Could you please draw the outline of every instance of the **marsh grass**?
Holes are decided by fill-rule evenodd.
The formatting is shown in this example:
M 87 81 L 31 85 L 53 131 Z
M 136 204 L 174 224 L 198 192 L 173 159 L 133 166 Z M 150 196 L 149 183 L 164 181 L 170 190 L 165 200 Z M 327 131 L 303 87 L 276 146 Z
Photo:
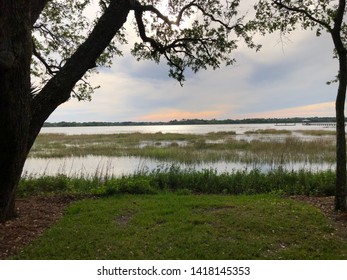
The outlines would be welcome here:
M 298 130 L 300 131 L 295 131 L 304 135 L 317 136 L 332 136 L 336 135 L 336 131 L 326 130 Z
M 173 165 L 165 168 L 158 168 L 152 171 L 144 170 L 140 170 L 134 174 L 120 177 L 114 177 L 106 175 L 102 176 L 98 174 L 90 176 L 69 177 L 65 175 L 33 177 L 23 177 L 20 182 L 18 190 L 18 196 L 67 194 L 72 195 L 91 196 L 109 196 L 126 193 L 131 194 L 148 194 L 159 193 L 164 191 L 189 193 L 222 194 L 238 195 L 245 194 L 249 195 L 254 194 L 264 194 L 273 193 L 287 195 L 334 195 L 335 175 L 333 171 L 327 171 L 313 172 L 301 170 L 296 172 L 283 170 L 281 168 L 264 173 L 257 169 L 249 170 L 241 170 L 230 173 L 226 172 L 221 174 L 212 169 L 206 169 L 201 171 L 182 169 L 177 165 Z
M 144 134 L 138 133 L 106 135 L 77 135 L 43 134 L 39 136 L 29 156 L 34 157 L 56 157 L 79 156 L 94 155 L 117 156 L 136 156 L 155 159 L 189 163 L 220 161 L 227 161 L 247 163 L 254 163 L 261 162 L 265 163 L 304 162 L 318 163 L 323 162 L 334 162 L 335 158 L 334 140 L 318 138 L 310 141 L 304 141 L 299 138 L 287 135 L 283 141 L 271 140 L 270 135 L 268 141 L 263 141 L 255 139 L 251 141 L 239 140 L 235 139 L 234 132 L 220 132 L 218 133 L 210 133 L 205 135 L 173 134 L 167 133 Z M 280 130 L 279 133 L 287 133 Z M 180 145 L 181 141 L 185 145 Z M 145 141 L 146 145 L 142 145 Z
M 172 193 L 155 195 L 125 195 L 99 199 L 88 199 L 77 202 L 70 206 L 61 220 L 49 229 L 37 240 L 17 255 L 14 259 L 107 259 L 112 260 L 123 259 L 140 260 L 147 259 L 151 260 L 188 259 L 347 259 L 347 245 L 336 235 L 329 221 L 314 207 L 288 199 L 279 198 L 272 195 L 242 196 L 190 195 L 180 195 Z
M 245 134 L 253 134 L 270 135 L 291 135 L 292 133 L 292 132 L 288 130 L 272 129 L 258 129 L 260 130 L 256 130 L 246 131 Z

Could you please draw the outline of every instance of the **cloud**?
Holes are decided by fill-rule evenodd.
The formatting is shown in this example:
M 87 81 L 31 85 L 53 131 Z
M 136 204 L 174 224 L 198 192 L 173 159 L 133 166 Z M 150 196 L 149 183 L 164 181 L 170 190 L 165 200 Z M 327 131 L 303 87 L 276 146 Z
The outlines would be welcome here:
M 91 102 L 79 102 L 72 100 L 59 107 L 48 120 L 51 121 L 161 121 L 186 118 L 197 118 L 218 119 L 250 117 L 327 116 L 334 116 L 334 110 L 330 108 L 336 98 L 336 85 L 326 86 L 325 82 L 334 78 L 337 72 L 337 62 L 332 59 L 332 44 L 329 36 L 323 36 L 317 39 L 312 32 L 297 31 L 289 38 L 281 38 L 277 33 L 267 37 L 256 36 L 256 40 L 263 44 L 262 50 L 257 53 L 241 46 L 235 53 L 237 61 L 235 65 L 214 70 L 202 71 L 195 75 L 190 75 L 182 88 L 176 81 L 168 77 L 168 67 L 164 60 L 161 64 L 156 64 L 150 61 L 138 61 L 129 54 L 128 47 L 124 47 L 124 57 L 114 59 L 114 65 L 109 69 L 100 69 L 100 74 L 92 77 L 91 82 L 96 85 L 101 85 L 101 89 L 97 90 Z
M 325 103 L 311 104 L 311 105 L 288 108 L 277 110 L 267 111 L 259 113 L 245 114 L 241 114 L 237 117 L 239 118 L 271 118 L 275 117 L 279 118 L 296 117 L 325 117 L 334 115 L 334 102 L 327 102 Z
M 173 120 L 192 119 L 212 119 L 221 114 L 221 112 L 219 111 L 206 111 L 196 112 L 184 111 L 172 109 L 168 109 L 163 108 L 152 114 L 139 117 L 138 120 L 141 121 L 152 121 L 156 120 L 167 121 Z

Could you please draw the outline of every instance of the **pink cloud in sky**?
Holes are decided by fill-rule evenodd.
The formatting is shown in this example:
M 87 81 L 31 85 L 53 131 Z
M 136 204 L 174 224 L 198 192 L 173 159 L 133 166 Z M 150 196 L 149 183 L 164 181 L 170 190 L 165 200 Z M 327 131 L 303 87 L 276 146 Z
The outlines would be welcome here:
M 194 112 L 184 111 L 172 109 L 169 109 L 165 110 L 161 110 L 155 113 L 143 116 L 136 118 L 140 121 L 164 121 L 188 119 L 210 119 L 217 118 L 224 112 L 218 111 L 208 111 Z
M 245 114 L 241 116 L 238 116 L 238 118 L 276 118 L 299 117 L 331 117 L 335 116 L 334 107 L 335 106 L 334 102 L 326 102 L 324 103 L 313 104 L 309 105 L 296 107 L 270 111 L 257 113 Z

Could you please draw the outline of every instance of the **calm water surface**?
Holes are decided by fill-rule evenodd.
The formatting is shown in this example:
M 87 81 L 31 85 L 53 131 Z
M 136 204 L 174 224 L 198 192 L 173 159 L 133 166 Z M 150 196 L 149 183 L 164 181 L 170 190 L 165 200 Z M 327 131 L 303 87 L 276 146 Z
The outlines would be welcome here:
M 233 131 L 237 134 L 243 134 L 247 131 L 253 131 L 261 129 L 282 129 L 294 131 L 299 130 L 335 130 L 335 127 L 314 126 L 316 125 L 309 126 L 305 126 L 301 124 L 282 126 L 277 126 L 274 124 L 227 124 L 225 125 L 166 125 L 134 126 L 122 126 L 90 127 L 46 127 L 42 128 L 41 133 L 59 133 L 71 135 L 88 134 L 108 134 L 129 133 L 133 133 L 137 132 L 142 133 L 170 133 L 193 134 L 204 134 L 212 132 Z
M 150 159 L 146 159 L 139 157 L 117 157 L 95 156 L 88 156 L 84 157 L 49 158 L 28 158 L 25 165 L 23 174 L 29 176 L 33 176 L 65 174 L 70 177 L 89 176 L 91 177 L 96 176 L 112 175 L 116 177 L 133 174 L 139 171 L 151 171 L 159 169 L 164 170 L 171 167 L 174 163 L 167 161 L 162 161 Z M 314 171 L 327 170 L 335 168 L 332 164 L 324 163 L 315 164 L 302 162 L 298 163 L 274 164 L 264 164 L 260 163 L 254 164 L 235 162 L 217 161 L 219 162 L 208 162 L 196 164 L 187 164 L 181 163 L 180 166 L 182 169 L 193 170 L 198 170 L 211 169 L 215 170 L 219 173 L 227 172 L 231 173 L 237 170 L 251 170 L 256 168 L 265 172 L 278 168 L 280 166 L 285 169 L 291 171 L 302 170 L 302 169 Z

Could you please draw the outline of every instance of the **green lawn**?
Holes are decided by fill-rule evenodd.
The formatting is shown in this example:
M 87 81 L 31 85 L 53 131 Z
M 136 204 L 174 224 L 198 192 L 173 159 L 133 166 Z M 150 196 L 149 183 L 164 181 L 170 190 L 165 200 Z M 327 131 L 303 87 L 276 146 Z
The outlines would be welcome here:
M 94 200 L 88 199 L 76 202 L 67 209 L 64 217 L 41 237 L 23 250 L 15 259 L 347 259 L 347 242 L 335 235 L 330 221 L 322 215 L 318 209 L 303 203 L 270 195 L 238 196 L 206 195 L 180 195 L 172 193 L 164 193 L 153 195 L 120 195 Z

